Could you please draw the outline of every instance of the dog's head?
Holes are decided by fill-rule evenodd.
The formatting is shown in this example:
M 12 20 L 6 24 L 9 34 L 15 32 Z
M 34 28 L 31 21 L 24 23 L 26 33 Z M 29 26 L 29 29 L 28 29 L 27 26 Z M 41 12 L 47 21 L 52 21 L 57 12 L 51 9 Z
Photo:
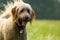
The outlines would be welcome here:
M 34 11 L 30 5 L 26 3 L 22 2 L 20 3 L 18 3 L 20 4 L 12 8 L 12 15 L 14 19 L 14 21 L 15 19 L 17 23 L 22 26 L 26 26 L 27 22 L 31 22 L 33 19 L 35 15 L 34 16 Z

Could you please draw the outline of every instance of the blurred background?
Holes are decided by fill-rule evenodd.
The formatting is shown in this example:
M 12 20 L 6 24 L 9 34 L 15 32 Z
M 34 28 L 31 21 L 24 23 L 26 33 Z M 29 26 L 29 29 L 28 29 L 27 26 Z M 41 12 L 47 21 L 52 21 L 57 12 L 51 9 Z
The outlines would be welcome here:
M 27 27 L 27 34 L 28 40 L 60 40 L 60 0 L 24 0 L 24 2 L 29 3 L 35 11 L 36 18 L 37 19 L 33 21 L 32 24 L 33 25 L 30 25 L 28 22 Z M 0 10 L 4 10 L 4 8 L 3 4 L 7 4 L 7 1 L 9 2 L 13 2 L 13 0 L 4 0 L 0 0 Z M 31 27 L 29 26 L 33 26 Z

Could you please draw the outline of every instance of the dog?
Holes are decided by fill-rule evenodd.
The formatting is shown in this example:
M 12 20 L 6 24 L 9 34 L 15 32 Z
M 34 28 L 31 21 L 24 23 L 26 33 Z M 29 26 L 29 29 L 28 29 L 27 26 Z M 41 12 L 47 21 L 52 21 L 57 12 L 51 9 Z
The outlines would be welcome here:
M 11 7 L 12 8 L 5 11 L 8 11 L 6 14 L 3 14 L 0 16 L 0 40 L 28 40 L 26 39 L 26 25 L 29 21 L 31 23 L 34 17 L 35 17 L 35 13 L 30 4 L 23 2 L 23 0 L 17 1 L 17 5 L 14 5 Z M 8 11 L 9 10 L 9 11 Z

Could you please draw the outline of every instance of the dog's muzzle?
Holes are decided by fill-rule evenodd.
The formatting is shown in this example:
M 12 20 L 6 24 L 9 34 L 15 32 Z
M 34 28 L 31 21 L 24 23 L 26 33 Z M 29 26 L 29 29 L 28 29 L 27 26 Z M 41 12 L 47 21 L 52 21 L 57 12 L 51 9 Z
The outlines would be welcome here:
M 30 21 L 30 17 L 26 16 L 25 17 L 25 21 L 28 22 Z
M 19 18 L 18 21 L 18 22 L 20 25 L 21 26 L 26 26 L 27 22 L 31 21 L 29 20 L 31 19 L 27 16 L 25 16 L 24 19 Z

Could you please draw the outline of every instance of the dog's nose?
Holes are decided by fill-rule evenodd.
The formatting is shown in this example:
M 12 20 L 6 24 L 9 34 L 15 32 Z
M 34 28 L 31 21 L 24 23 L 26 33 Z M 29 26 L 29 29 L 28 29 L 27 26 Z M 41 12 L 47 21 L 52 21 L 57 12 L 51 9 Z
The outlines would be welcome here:
M 25 21 L 29 21 L 31 19 L 27 16 L 25 16 Z

